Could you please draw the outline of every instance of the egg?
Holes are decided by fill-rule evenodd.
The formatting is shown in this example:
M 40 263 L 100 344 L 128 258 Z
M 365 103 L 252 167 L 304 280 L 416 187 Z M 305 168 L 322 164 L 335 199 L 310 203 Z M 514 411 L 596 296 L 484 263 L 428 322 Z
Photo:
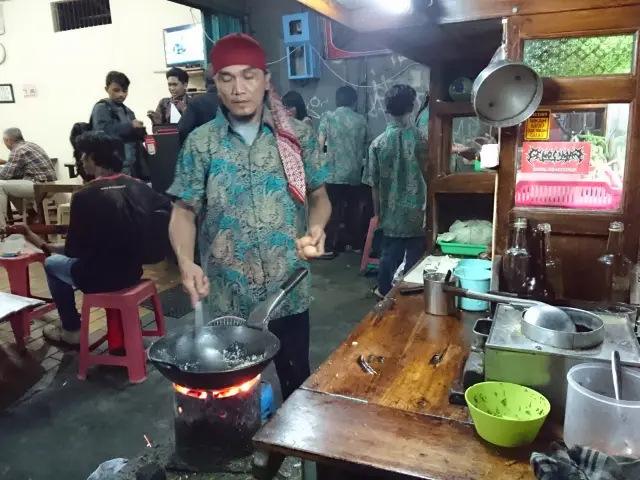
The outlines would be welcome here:
M 305 257 L 309 258 L 314 257 L 318 255 L 318 251 L 316 247 L 312 245 L 308 245 L 303 248 L 303 252 Z

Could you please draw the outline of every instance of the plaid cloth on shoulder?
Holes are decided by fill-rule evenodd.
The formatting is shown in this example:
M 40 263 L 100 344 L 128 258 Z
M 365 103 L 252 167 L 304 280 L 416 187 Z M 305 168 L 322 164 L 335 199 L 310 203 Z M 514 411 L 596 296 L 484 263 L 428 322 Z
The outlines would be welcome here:
M 23 141 L 16 146 L 10 153 L 6 164 L 0 170 L 0 180 L 30 180 L 36 183 L 55 181 L 57 178 L 55 170 L 52 162 L 44 150 L 37 145 L 31 142 Z
M 551 444 L 552 454 L 546 454 L 534 452 L 531 456 L 530 463 L 538 480 L 640 480 L 640 460 L 628 457 L 612 456 L 587 447 L 575 446 L 570 449 L 562 442 L 555 442 Z

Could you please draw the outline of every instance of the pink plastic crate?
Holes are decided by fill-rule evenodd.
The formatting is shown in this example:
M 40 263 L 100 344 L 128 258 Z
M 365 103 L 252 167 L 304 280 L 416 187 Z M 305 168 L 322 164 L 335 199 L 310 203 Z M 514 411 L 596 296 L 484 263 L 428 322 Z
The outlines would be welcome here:
M 622 197 L 622 189 L 616 175 L 608 173 L 608 180 L 584 179 L 579 175 L 545 174 L 518 173 L 516 181 L 515 196 L 515 206 L 540 206 L 561 207 L 577 209 L 604 210 L 614 210 L 619 208 Z

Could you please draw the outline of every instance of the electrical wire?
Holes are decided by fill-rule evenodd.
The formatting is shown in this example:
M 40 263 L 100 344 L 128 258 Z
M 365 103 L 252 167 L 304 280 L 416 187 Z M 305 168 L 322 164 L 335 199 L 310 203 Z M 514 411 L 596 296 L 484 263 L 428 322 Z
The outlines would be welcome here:
M 409 69 L 415 66 L 423 66 L 420 64 L 415 62 L 410 64 L 391 77 L 379 83 L 375 86 L 371 85 L 359 85 L 349 82 L 338 74 L 323 57 L 323 56 L 313 45 L 309 44 L 309 45 L 313 52 L 317 55 L 328 70 L 336 77 L 344 83 L 355 88 L 372 88 L 374 89 L 391 82 L 400 76 Z M 193 8 L 190 8 L 190 12 L 194 26 L 199 26 L 206 38 L 214 45 L 215 41 L 209 37 L 201 22 L 197 21 L 194 15 Z M 267 66 L 274 65 L 286 60 L 302 46 L 298 46 L 279 59 L 272 62 L 267 63 Z

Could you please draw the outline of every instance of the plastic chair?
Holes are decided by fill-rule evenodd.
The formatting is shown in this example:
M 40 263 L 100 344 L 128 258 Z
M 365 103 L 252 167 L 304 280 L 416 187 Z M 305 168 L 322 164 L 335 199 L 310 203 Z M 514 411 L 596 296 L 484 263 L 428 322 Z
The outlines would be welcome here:
M 44 263 L 45 257 L 44 253 L 33 252 L 29 252 L 13 257 L 0 257 L 0 265 L 7 271 L 10 287 L 10 293 L 24 297 L 31 298 L 37 298 L 46 302 L 46 304 L 32 310 L 27 314 L 23 315 L 24 321 L 24 336 L 29 336 L 31 320 L 40 317 L 56 308 L 51 299 L 33 296 L 30 288 L 29 265 L 35 263 Z
M 146 366 L 146 352 L 142 340 L 142 336 L 164 336 L 166 332 L 161 304 L 155 284 L 149 280 L 144 280 L 138 285 L 128 289 L 110 293 L 88 294 L 84 296 L 82 310 L 79 368 L 78 379 L 85 380 L 90 365 L 107 365 L 127 367 L 131 384 L 140 383 L 147 379 Z M 90 345 L 89 338 L 90 313 L 92 308 L 104 308 L 107 313 L 107 334 Z M 142 330 L 139 312 L 139 305 L 148 298 L 152 298 L 155 320 L 157 329 L 152 331 Z M 108 342 L 109 352 L 124 347 L 126 354 L 122 356 L 106 353 L 93 355 L 90 353 L 106 341 Z
M 361 261 L 361 265 L 360 272 L 364 273 L 369 265 L 379 265 L 379 259 L 371 258 L 370 256 L 372 248 L 374 238 L 375 234 L 378 224 L 378 217 L 373 217 L 370 221 L 369 227 Z

